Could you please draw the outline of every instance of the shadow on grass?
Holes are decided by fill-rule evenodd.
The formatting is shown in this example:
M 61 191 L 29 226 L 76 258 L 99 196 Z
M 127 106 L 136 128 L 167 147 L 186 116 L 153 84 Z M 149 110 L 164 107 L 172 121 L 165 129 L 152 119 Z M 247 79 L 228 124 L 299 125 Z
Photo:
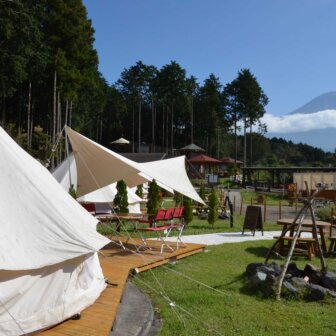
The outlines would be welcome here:
M 265 258 L 269 250 L 269 248 L 268 247 L 260 246 L 258 247 L 249 247 L 244 250 L 247 252 L 253 254 L 258 257 L 260 257 Z

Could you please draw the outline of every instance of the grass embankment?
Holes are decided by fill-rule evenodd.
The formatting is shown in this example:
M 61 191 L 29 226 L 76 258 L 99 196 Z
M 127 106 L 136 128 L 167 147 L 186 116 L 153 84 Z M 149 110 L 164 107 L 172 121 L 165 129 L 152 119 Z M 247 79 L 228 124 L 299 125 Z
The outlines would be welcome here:
M 295 335 L 299 336 L 318 335 L 336 335 L 335 317 L 336 307 L 334 302 L 299 302 L 292 300 L 277 301 L 273 298 L 265 299 L 250 291 L 246 286 L 244 272 L 247 264 L 254 262 L 263 262 L 267 251 L 272 241 L 255 241 L 232 244 L 226 244 L 208 247 L 208 252 L 199 254 L 182 260 L 176 264 L 158 268 L 139 274 L 135 279 L 135 283 L 150 295 L 157 312 L 163 321 L 160 336 L 221 335 Z M 187 276 L 215 288 L 213 291 L 186 278 Z M 331 270 L 336 270 L 336 260 L 328 258 L 327 262 Z M 308 262 L 303 258 L 293 258 L 301 268 Z M 319 265 L 319 258 L 314 258 L 310 263 Z M 164 297 L 168 298 L 172 301 L 171 305 Z
M 254 206 L 257 202 L 258 196 L 262 195 L 266 201 L 267 206 L 268 205 L 272 205 L 277 206 L 279 205 L 279 201 L 281 201 L 282 206 L 287 206 L 291 205 L 295 206 L 294 202 L 290 202 L 287 198 L 286 194 L 278 193 L 280 194 L 274 193 L 261 192 L 247 191 L 241 191 L 241 195 L 244 203 L 246 205 L 251 205 L 251 199 Z
M 226 220 L 220 219 L 215 222 L 213 226 L 209 224 L 207 220 L 202 220 L 195 216 L 194 217 L 193 221 L 186 225 L 183 235 L 205 234 L 223 232 L 237 232 L 242 231 L 243 224 L 244 220 L 244 216 L 238 215 L 240 214 L 235 214 L 233 228 L 230 228 L 230 222 L 227 218 Z M 134 225 L 130 223 L 124 222 L 121 229 L 121 234 L 129 234 L 136 237 L 137 233 L 134 230 Z M 115 226 L 110 226 L 98 224 L 98 232 L 105 235 L 113 235 Z M 275 230 L 279 230 L 279 227 L 275 224 L 271 224 L 266 222 L 264 225 L 264 231 Z M 155 233 L 153 234 L 147 236 L 151 236 L 155 237 Z

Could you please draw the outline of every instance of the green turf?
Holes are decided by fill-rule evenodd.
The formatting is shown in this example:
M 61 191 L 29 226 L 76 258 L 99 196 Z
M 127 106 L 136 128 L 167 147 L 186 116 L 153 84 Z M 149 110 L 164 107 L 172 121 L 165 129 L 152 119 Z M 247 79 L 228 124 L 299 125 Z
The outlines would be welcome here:
M 266 253 L 272 242 L 268 241 L 253 241 L 249 242 L 211 246 L 207 248 L 208 252 L 198 254 L 180 261 L 176 264 L 158 268 L 139 274 L 135 279 L 135 283 L 149 294 L 155 306 L 156 311 L 163 321 L 160 336 L 219 335 L 305 335 L 336 335 L 336 307 L 334 302 L 300 302 L 292 300 L 277 301 L 273 298 L 265 299 L 247 289 L 244 273 L 247 264 L 254 262 L 263 262 Z M 335 259 L 327 259 L 329 270 L 336 270 L 336 264 Z M 307 263 L 307 259 L 297 257 L 295 260 L 301 268 Z M 188 280 L 185 276 L 192 278 L 216 289 L 211 290 L 193 281 Z M 319 259 L 316 258 L 309 263 L 319 265 Z

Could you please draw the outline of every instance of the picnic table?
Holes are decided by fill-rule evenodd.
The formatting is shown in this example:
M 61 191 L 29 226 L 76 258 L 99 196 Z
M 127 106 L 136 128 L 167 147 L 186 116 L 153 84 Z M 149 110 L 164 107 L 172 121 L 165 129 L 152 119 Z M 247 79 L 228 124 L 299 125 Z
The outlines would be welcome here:
M 315 221 L 317 230 L 315 235 L 313 228 L 313 223 L 311 219 L 304 219 L 302 223 L 301 232 L 311 233 L 311 237 L 304 237 L 300 236 L 297 241 L 298 244 L 305 244 L 308 251 L 308 256 L 310 257 L 315 254 L 318 249 L 316 248 L 317 244 L 321 244 L 322 251 L 326 252 L 327 251 L 325 235 L 325 231 L 329 231 L 331 224 L 327 222 L 321 221 Z M 288 243 L 287 246 L 291 244 L 291 242 L 294 238 L 296 232 L 295 228 L 299 225 L 296 223 L 295 227 L 288 231 L 288 235 L 285 235 L 282 239 L 279 246 L 280 251 L 286 249 L 286 242 Z M 283 226 L 282 231 L 283 232 L 287 231 L 293 223 L 293 219 L 289 218 L 277 220 L 277 224 Z M 318 235 L 321 239 L 319 241 Z M 280 237 L 274 237 L 278 239 Z

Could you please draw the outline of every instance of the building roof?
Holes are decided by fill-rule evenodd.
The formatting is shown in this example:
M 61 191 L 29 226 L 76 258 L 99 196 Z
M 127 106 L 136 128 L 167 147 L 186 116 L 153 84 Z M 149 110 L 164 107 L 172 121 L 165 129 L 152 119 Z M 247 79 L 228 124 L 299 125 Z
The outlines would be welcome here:
M 233 163 L 242 164 L 243 162 L 239 160 L 235 160 L 234 158 L 229 157 L 225 157 L 221 159 L 222 163 L 229 164 Z
M 189 160 L 190 163 L 195 164 L 221 164 L 222 162 L 216 159 L 206 155 L 202 154 L 195 156 Z
M 202 148 L 198 146 L 197 145 L 192 143 L 193 144 L 190 144 L 184 147 L 180 148 L 180 151 L 186 151 L 201 152 L 205 152 L 205 149 Z

